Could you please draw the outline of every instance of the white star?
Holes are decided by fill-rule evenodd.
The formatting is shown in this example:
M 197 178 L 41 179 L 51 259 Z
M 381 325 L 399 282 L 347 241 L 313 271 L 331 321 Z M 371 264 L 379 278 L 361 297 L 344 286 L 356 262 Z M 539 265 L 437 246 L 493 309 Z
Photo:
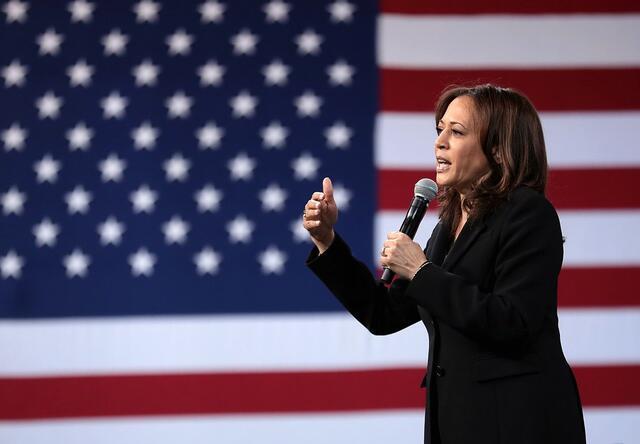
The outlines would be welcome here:
M 132 131 L 131 135 L 134 140 L 135 148 L 139 150 L 144 149 L 148 150 L 152 149 L 155 145 L 158 134 L 158 129 L 151 126 L 149 122 L 145 122 L 136 128 Z
M 92 199 L 91 193 L 87 191 L 81 186 L 76 186 L 73 190 L 65 195 L 65 200 L 68 206 L 68 213 L 73 214 L 77 213 L 86 214 L 89 209 L 89 205 Z
M 91 261 L 89 256 L 85 254 L 79 249 L 74 249 L 70 255 L 65 256 L 63 261 L 66 269 L 66 273 L 69 278 L 78 277 L 85 277 L 87 273 L 89 265 Z
M 115 91 L 110 93 L 107 97 L 103 98 L 100 102 L 103 109 L 103 117 L 106 119 L 114 118 L 119 119 L 124 117 L 126 107 L 128 104 L 128 99 L 120 94 L 119 92 Z
M 288 21 L 288 16 L 290 9 L 290 5 L 280 0 L 272 0 L 264 6 L 263 10 L 265 13 L 267 22 L 272 23 L 284 23 Z
M 194 38 L 190 35 L 186 33 L 183 29 L 180 29 L 167 37 L 166 42 L 169 47 L 169 53 L 171 56 L 180 55 L 186 55 L 190 53 L 191 48 Z
M 255 113 L 255 108 L 257 105 L 257 99 L 245 91 L 244 91 L 239 94 L 230 100 L 230 105 L 233 109 L 233 116 L 237 118 L 240 117 L 252 117 Z
M 154 210 L 156 199 L 157 201 L 157 193 L 149 188 L 147 185 L 143 185 L 129 195 L 133 205 L 133 211 L 136 213 L 142 213 L 140 212 L 150 213 Z
M 11 250 L 4 256 L 0 256 L 0 272 L 3 279 L 13 278 L 16 279 L 20 278 L 21 274 L 21 270 L 24 265 L 24 261 L 22 257 L 18 256 L 15 251 Z
M 244 153 L 239 153 L 238 155 L 229 161 L 227 165 L 231 173 L 232 180 L 249 180 L 253 175 L 253 171 L 256 166 L 256 163 L 255 159 L 249 157 Z
M 290 225 L 290 229 L 293 234 L 293 238 L 296 243 L 311 242 L 310 237 L 308 231 L 304 227 L 301 220 L 297 219 L 292 221 Z
M 216 61 L 210 60 L 206 64 L 199 67 L 197 71 L 198 75 L 200 78 L 200 83 L 202 87 L 211 86 L 219 86 L 222 82 L 222 78 L 225 72 L 224 66 L 220 65 Z
M 200 128 L 196 131 L 196 136 L 199 142 L 200 149 L 214 149 L 219 147 L 221 139 L 224 134 L 224 130 L 213 122 L 209 122 Z
M 199 275 L 203 275 L 208 274 L 213 275 L 217 273 L 222 259 L 220 254 L 218 253 L 210 247 L 205 247 L 198 253 L 194 255 L 193 259 L 197 267 L 197 271 Z
M 91 78 L 94 72 L 94 68 L 86 63 L 83 59 L 75 63 L 67 69 L 67 74 L 70 78 L 70 83 L 72 87 L 81 86 L 85 87 L 91 85 Z
M 290 163 L 294 171 L 294 177 L 298 180 L 309 179 L 313 179 L 317 176 L 317 171 L 320 165 L 320 161 L 316 158 L 307 153 L 303 153 L 301 156 L 295 159 Z
M 259 40 L 258 36 L 251 33 L 251 31 L 245 29 L 231 38 L 231 42 L 234 48 L 234 54 L 255 54 L 255 47 Z
M 165 105 L 168 109 L 168 114 L 169 118 L 187 118 L 190 114 L 190 110 L 194 100 L 190 97 L 185 95 L 183 91 L 177 91 L 174 95 L 170 97 L 165 101 Z
M 223 16 L 226 6 L 218 1 L 206 1 L 200 5 L 198 9 L 201 15 L 201 21 L 204 23 L 219 23 L 223 20 Z
M 24 86 L 26 75 L 28 71 L 27 66 L 23 65 L 17 60 L 13 60 L 11 63 L 2 69 L 2 75 L 4 78 L 5 83 L 5 87 L 19 86 L 17 87 Z
M 138 65 L 133 68 L 132 72 L 136 80 L 135 81 L 137 86 L 155 86 L 160 70 L 159 66 L 153 64 L 150 60 L 146 59 L 142 63 Z
M 261 130 L 261 136 L 263 140 L 263 145 L 267 148 L 283 148 L 285 144 L 286 139 L 288 135 L 288 130 L 278 122 L 272 122 L 266 127 Z
M 48 182 L 49 183 L 53 183 L 57 181 L 57 176 L 61 168 L 61 162 L 54 159 L 47 153 L 43 158 L 34 164 L 34 170 L 36 171 L 37 179 L 38 183 Z
M 290 70 L 288 66 L 283 64 L 280 60 L 274 60 L 268 65 L 263 68 L 262 72 L 265 77 L 265 83 L 270 86 L 273 85 L 277 85 L 281 86 L 287 83 Z
M 330 127 L 326 129 L 324 133 L 327 143 L 330 148 L 347 148 L 350 143 L 350 139 L 352 135 L 352 130 L 348 127 L 342 122 L 336 122 Z
M 57 118 L 60 112 L 60 109 L 64 101 L 49 90 L 45 95 L 40 98 L 36 100 L 36 106 L 38 109 L 40 119 L 48 118 L 53 119 Z
M 331 85 L 336 86 L 349 86 L 352 82 L 352 77 L 354 73 L 354 68 L 342 60 L 340 60 L 328 67 L 327 72 Z
M 220 205 L 220 201 L 222 200 L 223 194 L 221 190 L 215 188 L 213 185 L 208 184 L 194 194 L 194 198 L 197 203 L 199 212 L 214 212 L 218 210 Z
M 75 23 L 75 22 L 88 23 L 92 20 L 92 16 L 95 6 L 94 4 L 90 3 L 85 0 L 76 0 L 68 4 L 68 9 L 71 14 L 71 21 Z
M 108 34 L 103 37 L 101 41 L 104 47 L 104 52 L 106 56 L 113 55 L 119 56 L 125 54 L 126 46 L 129 40 L 128 36 L 122 33 L 118 29 L 114 29 Z
M 187 234 L 190 228 L 188 223 L 178 216 L 173 216 L 168 222 L 164 223 L 162 229 L 165 236 L 165 240 L 167 244 L 175 244 L 173 243 L 181 244 L 185 243 Z
M 344 186 L 340 184 L 336 184 L 334 187 L 334 198 L 338 207 L 342 210 L 345 210 L 349 208 L 350 201 L 352 197 L 352 192 L 344 187 Z
M 93 137 L 94 131 L 86 126 L 82 121 L 73 128 L 66 132 L 66 136 L 69 141 L 70 148 L 73 152 L 73 150 L 81 150 L 85 151 L 89 148 L 91 139 Z
M 258 261 L 260 262 L 263 274 L 282 274 L 284 271 L 284 266 L 286 262 L 287 258 L 285 253 L 274 246 L 269 246 L 265 251 L 261 252 L 258 256 Z
M 317 117 L 319 113 L 320 107 L 322 104 L 322 100 L 320 97 L 309 91 L 306 91 L 304 94 L 296 98 L 294 102 L 297 109 L 297 114 L 301 117 Z
M 16 187 L 11 187 L 7 192 L 1 195 L 0 202 L 3 208 L 3 212 L 5 215 L 14 214 L 18 215 L 22 213 L 25 202 L 27 197 L 25 193 L 20 192 Z
M 27 15 L 27 11 L 29 7 L 28 3 L 17 0 L 10 0 L 3 6 L 3 10 L 6 15 L 6 19 L 7 23 L 11 23 L 15 22 L 22 23 L 26 21 Z
M 226 227 L 229 234 L 231 244 L 232 243 L 249 243 L 255 226 L 253 222 L 248 219 L 243 215 L 239 215 L 227 224 Z
M 263 211 L 281 211 L 284 207 L 284 203 L 287 197 L 287 192 L 276 184 L 270 184 L 267 188 L 259 192 L 259 197 L 262 202 L 262 207 Z
M 64 39 L 64 35 L 56 33 L 55 29 L 49 28 L 46 32 L 38 36 L 36 40 L 39 46 L 39 51 L 40 55 L 57 55 L 60 50 L 60 46 Z
M 338 0 L 328 6 L 328 10 L 331 16 L 331 20 L 334 22 L 349 22 L 352 20 L 352 16 L 356 8 L 353 4 L 343 0 Z
M 27 132 L 25 129 L 21 128 L 19 124 L 13 123 L 9 128 L 3 131 L 1 137 L 5 146 L 5 151 L 15 150 L 18 151 L 22 150 L 25 141 L 27 136 Z
M 55 224 L 52 223 L 50 219 L 46 218 L 38 224 L 33 227 L 33 233 L 36 239 L 36 245 L 39 247 L 46 246 L 53 247 L 56 243 L 57 237 L 60 231 L 59 227 Z
M 101 241 L 101 245 L 116 245 L 120 244 L 122 236 L 125 230 L 124 224 L 120 222 L 111 215 L 107 220 L 99 225 L 97 230 L 99 234 Z
M 151 276 L 156 262 L 156 256 L 152 254 L 145 248 L 141 248 L 135 253 L 129 256 L 128 260 L 132 270 L 132 274 L 135 276 Z
M 320 46 L 323 40 L 322 36 L 321 36 L 312 30 L 306 30 L 305 32 L 296 37 L 295 41 L 298 46 L 298 52 L 303 55 L 312 54 L 318 54 L 320 50 Z
M 114 182 L 120 182 L 122 179 L 124 170 L 126 167 L 126 162 L 122 159 L 120 159 L 117 155 L 112 153 L 105 159 L 99 162 L 99 168 L 101 172 L 103 182 L 113 181 Z
M 136 21 L 139 23 L 151 23 L 157 21 L 159 11 L 161 7 L 159 3 L 149 0 L 142 0 L 133 6 L 133 10 L 136 15 Z
M 178 153 L 173 155 L 170 159 L 167 160 L 162 164 L 166 174 L 166 179 L 171 182 L 173 181 L 184 182 L 188 177 L 188 172 L 191 165 L 191 162 Z

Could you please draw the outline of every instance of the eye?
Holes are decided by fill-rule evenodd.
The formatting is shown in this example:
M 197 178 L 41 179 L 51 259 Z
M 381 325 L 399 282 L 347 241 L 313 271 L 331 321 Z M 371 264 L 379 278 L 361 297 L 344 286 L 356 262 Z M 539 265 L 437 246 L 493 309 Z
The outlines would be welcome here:
M 437 135 L 440 135 L 442 133 L 443 129 L 444 128 L 436 127 L 436 131 Z
M 463 135 L 463 133 L 462 132 L 458 130 L 452 129 L 452 132 L 457 135 Z

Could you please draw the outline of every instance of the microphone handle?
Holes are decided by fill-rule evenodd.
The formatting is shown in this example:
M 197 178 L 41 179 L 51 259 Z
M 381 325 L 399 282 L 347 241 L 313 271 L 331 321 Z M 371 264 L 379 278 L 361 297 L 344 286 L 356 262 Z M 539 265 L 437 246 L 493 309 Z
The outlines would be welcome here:
M 412 239 L 413 239 L 428 207 L 429 201 L 419 196 L 414 196 L 411 203 L 404 220 L 399 231 L 407 235 Z M 384 267 L 381 281 L 388 285 L 392 280 L 395 273 L 390 268 Z

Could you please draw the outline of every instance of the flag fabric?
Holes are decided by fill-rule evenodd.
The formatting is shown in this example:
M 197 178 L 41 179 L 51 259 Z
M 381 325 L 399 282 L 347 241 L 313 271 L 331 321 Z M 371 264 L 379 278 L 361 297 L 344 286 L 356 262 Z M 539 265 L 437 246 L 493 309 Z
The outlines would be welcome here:
M 5 442 L 267 442 L 421 442 L 425 393 L 419 388 L 426 360 L 427 334 L 418 324 L 390 337 L 372 337 L 351 318 L 303 266 L 310 244 L 300 223 L 303 205 L 325 176 L 332 176 L 341 213 L 337 229 L 372 270 L 385 233 L 398 227 L 417 179 L 433 176 L 433 104 L 446 84 L 490 82 L 519 89 L 530 97 L 541 113 L 550 163 L 549 197 L 558 210 L 566 243 L 559 297 L 559 317 L 564 350 L 579 380 L 589 443 L 634 442 L 640 438 L 640 297 L 633 279 L 640 263 L 640 194 L 633 188 L 640 174 L 640 148 L 635 134 L 640 125 L 640 7 L 629 1 L 566 3 L 542 1 L 533 6 L 493 1 L 450 5 L 411 1 L 202 1 L 32 2 L 13 0 L 3 2 L 0 30 L 0 150 L 0 441 Z M 416 239 L 423 244 L 438 218 L 434 210 L 424 221 Z

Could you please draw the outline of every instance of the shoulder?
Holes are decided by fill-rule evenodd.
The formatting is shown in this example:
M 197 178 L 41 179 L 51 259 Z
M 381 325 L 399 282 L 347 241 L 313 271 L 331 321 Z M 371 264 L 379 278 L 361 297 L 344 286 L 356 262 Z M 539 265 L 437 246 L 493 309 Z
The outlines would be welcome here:
M 512 214 L 529 213 L 539 214 L 542 217 L 552 217 L 557 219 L 557 212 L 549 200 L 541 193 L 528 187 L 523 186 L 512 191 L 507 200 L 506 205 Z
M 531 234 L 536 233 L 543 233 L 561 238 L 560 232 L 561 232 L 559 217 L 555 209 L 549 200 L 542 193 L 527 187 L 519 187 L 511 193 L 502 210 L 502 215 L 503 229 L 523 231 Z

